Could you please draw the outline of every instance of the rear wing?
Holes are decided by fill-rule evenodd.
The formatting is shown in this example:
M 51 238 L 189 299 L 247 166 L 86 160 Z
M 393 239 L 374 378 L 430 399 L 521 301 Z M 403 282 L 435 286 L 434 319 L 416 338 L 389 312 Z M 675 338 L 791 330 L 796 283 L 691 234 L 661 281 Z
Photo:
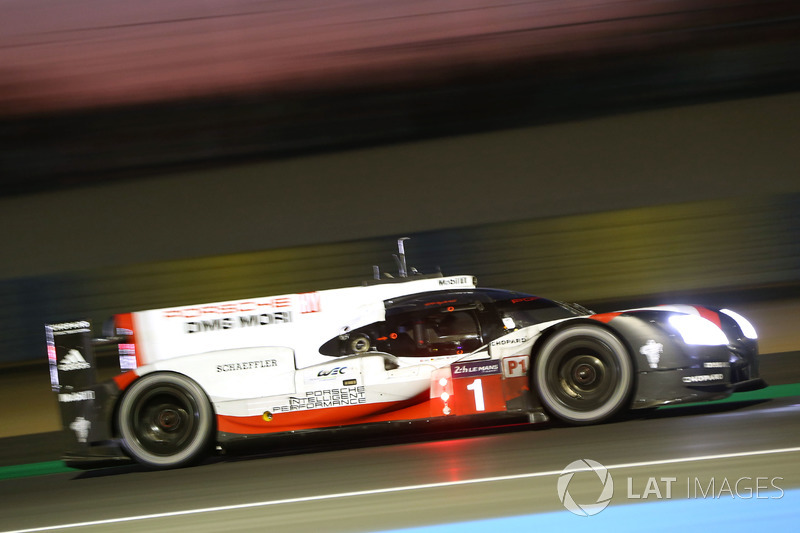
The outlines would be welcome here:
M 97 378 L 96 367 L 91 336 L 91 323 L 87 321 L 76 321 L 66 323 L 45 325 L 51 384 L 54 392 L 65 393 L 94 384 Z
M 83 457 L 101 457 L 107 454 L 102 444 L 107 444 L 112 439 L 108 417 L 109 408 L 118 392 L 111 385 L 97 384 L 97 369 L 90 321 L 86 320 L 45 325 L 50 377 L 52 390 L 56 393 L 64 431 L 70 435 L 71 445 L 65 455 L 65 460 L 72 456 Z

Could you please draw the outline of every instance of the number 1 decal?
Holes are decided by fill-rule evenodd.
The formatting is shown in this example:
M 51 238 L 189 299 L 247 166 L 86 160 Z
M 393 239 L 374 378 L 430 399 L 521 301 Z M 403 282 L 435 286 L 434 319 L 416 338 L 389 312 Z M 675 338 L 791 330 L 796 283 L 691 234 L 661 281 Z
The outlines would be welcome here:
M 477 378 L 471 383 L 466 386 L 467 390 L 473 391 L 475 399 L 475 405 L 476 411 L 485 411 L 485 406 L 482 383 L 481 379 Z

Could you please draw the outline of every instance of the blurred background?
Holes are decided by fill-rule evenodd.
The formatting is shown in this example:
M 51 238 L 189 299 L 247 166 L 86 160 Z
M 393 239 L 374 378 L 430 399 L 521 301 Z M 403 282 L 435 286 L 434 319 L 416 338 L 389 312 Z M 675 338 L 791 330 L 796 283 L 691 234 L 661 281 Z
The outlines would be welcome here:
M 45 361 L 43 322 L 89 317 L 97 324 L 115 312 L 337 287 L 370 279 L 373 263 L 391 271 L 396 237 L 409 236 L 408 261 L 422 271 L 476 274 L 481 285 L 509 288 L 587 304 L 597 309 L 678 300 L 719 304 L 778 305 L 787 328 L 796 324 L 800 277 L 800 3 L 794 1 L 652 0 L 411 1 L 363 0 L 224 0 L 158 2 L 5 0 L 0 7 L 0 366 L 6 372 L 24 362 Z M 790 344 L 769 346 L 774 350 L 798 349 Z

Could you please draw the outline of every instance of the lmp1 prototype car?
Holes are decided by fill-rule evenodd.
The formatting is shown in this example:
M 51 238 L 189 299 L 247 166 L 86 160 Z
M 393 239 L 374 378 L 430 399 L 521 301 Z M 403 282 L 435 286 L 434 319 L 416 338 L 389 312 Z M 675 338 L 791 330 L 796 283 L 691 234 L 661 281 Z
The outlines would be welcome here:
M 94 459 L 131 458 L 152 468 L 180 467 L 242 440 L 301 431 L 328 430 L 353 426 L 450 419 L 474 422 L 503 415 L 523 415 L 533 423 L 553 417 L 574 425 L 603 422 L 624 410 L 722 398 L 737 390 L 750 390 L 766 386 L 758 376 L 756 331 L 745 318 L 730 310 L 686 305 L 672 305 L 596 314 L 580 306 L 507 290 L 478 288 L 473 276 L 407 275 L 401 239 L 398 278 L 373 280 L 362 286 L 119 314 L 104 339 L 92 339 L 90 322 L 80 321 L 46 325 L 51 381 L 57 394 L 64 424 L 75 445 L 64 457 L 69 464 L 84 465 Z M 117 344 L 121 373 L 107 382 L 96 383 L 93 347 L 99 340 Z

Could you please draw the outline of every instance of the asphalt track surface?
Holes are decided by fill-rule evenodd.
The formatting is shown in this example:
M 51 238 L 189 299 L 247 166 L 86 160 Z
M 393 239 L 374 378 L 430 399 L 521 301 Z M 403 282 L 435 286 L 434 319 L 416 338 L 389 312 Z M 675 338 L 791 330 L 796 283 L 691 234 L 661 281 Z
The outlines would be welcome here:
M 164 472 L 142 471 L 137 465 L 0 480 L 0 531 L 72 525 L 71 531 L 247 531 L 269 528 L 278 531 L 371 531 L 563 510 L 556 488 L 559 473 L 574 460 L 590 458 L 607 466 L 617 482 L 611 505 L 658 501 L 651 484 L 649 497 L 641 499 L 653 476 L 663 498 L 669 483 L 673 499 L 690 499 L 699 492 L 720 491 L 726 478 L 731 485 L 741 478 L 740 494 L 766 487 L 772 496 L 800 487 L 800 396 L 664 409 L 617 422 L 592 427 L 522 426 L 458 432 L 434 438 L 411 440 L 395 435 L 354 448 L 340 438 L 293 450 L 285 449 L 268 454 L 226 456 L 192 468 Z M 800 381 L 800 353 L 765 356 L 763 375 L 775 385 Z M 577 473 L 569 488 L 576 501 L 590 501 L 597 493 L 599 479 L 591 473 Z M 53 433 L 1 440 L 2 448 L 39 444 L 41 454 L 57 445 Z M 763 512 L 777 511 L 780 500 L 768 498 L 755 502 Z M 660 478 L 676 478 L 671 483 Z

